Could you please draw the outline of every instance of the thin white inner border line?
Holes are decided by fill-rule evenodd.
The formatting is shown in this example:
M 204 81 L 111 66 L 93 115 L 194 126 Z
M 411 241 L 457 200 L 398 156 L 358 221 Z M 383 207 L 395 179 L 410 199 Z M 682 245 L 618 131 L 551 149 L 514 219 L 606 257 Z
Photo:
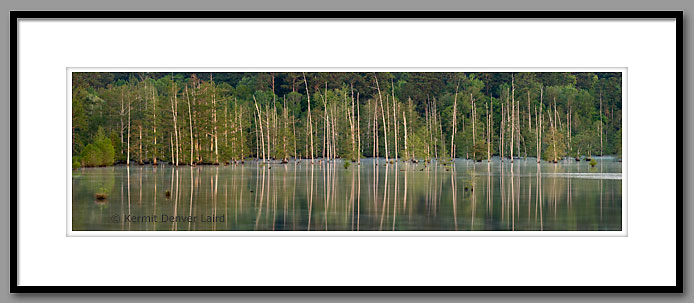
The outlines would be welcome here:
M 66 91 L 67 99 L 66 148 L 68 159 L 66 160 L 67 182 L 66 236 L 71 237 L 212 237 L 366 237 L 628 237 L 627 219 L 628 215 L 628 156 L 628 139 L 624 140 L 628 131 L 628 104 L 627 99 L 628 67 L 66 67 Z M 293 72 L 297 71 L 310 72 L 314 71 L 329 72 L 359 71 L 366 72 L 405 72 L 409 71 L 426 72 L 622 72 L 622 78 L 622 203 L 622 231 L 616 231 L 72 231 L 72 161 L 71 136 L 72 72 L 170 72 L 257 72 L 264 71 Z

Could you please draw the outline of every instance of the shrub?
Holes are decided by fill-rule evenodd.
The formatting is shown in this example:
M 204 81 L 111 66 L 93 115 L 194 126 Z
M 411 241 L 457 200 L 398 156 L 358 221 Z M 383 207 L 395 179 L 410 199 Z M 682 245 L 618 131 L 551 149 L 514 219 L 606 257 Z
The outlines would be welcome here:
M 474 152 L 475 150 L 474 156 L 474 160 L 482 160 L 487 158 L 487 143 L 486 141 L 482 141 L 480 140 L 479 142 L 478 140 L 474 146 Z
M 101 154 L 99 150 L 96 146 L 95 144 L 90 143 L 83 149 L 81 157 L 82 159 L 82 165 L 86 167 L 99 166 L 101 162 Z
M 591 167 L 595 167 L 597 163 L 595 159 L 591 159 L 590 162 Z
M 94 143 L 89 144 L 83 149 L 81 157 L 82 159 L 81 164 L 86 167 L 101 166 L 106 166 L 113 165 L 114 161 L 115 151 L 110 139 L 103 134 L 103 130 L 99 128 Z
M 114 161 L 115 151 L 110 139 L 103 137 L 103 138 L 95 142 L 101 154 L 101 159 L 100 166 L 108 166 L 113 165 Z
M 72 165 L 72 169 L 77 169 L 81 167 L 80 163 L 77 159 L 73 159 Z

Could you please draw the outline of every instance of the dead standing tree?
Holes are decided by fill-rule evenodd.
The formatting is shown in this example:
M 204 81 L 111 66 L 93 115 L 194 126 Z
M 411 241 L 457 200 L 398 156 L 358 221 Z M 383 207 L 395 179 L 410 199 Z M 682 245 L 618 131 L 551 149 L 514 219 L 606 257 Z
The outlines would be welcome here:
M 455 156 L 455 137 L 457 130 L 457 97 L 459 89 L 459 86 L 460 82 L 458 81 L 456 88 L 454 97 L 454 101 L 452 117 L 452 123 L 451 142 L 451 146 L 450 153 L 452 160 Z
M 381 111 L 384 129 L 384 137 L 385 151 L 385 155 L 386 163 L 388 163 L 389 159 L 388 153 L 387 134 L 387 127 L 382 97 L 380 88 L 378 80 L 378 78 L 374 73 L 374 77 L 378 92 L 379 96 L 379 99 L 381 107 Z
M 307 135 L 309 136 L 310 140 L 310 147 L 311 155 L 310 153 L 311 160 L 311 164 L 315 163 L 314 162 L 314 155 L 313 134 L 312 123 L 311 114 L 311 110 L 310 93 L 308 87 L 306 78 L 305 73 L 302 72 L 303 77 L 306 89 L 307 98 L 308 112 L 307 114 L 308 118 L 308 131 Z

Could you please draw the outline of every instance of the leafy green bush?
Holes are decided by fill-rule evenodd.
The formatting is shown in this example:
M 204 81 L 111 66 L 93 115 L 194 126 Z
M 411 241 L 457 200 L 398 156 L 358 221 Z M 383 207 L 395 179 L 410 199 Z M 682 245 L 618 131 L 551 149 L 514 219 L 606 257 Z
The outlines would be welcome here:
M 101 160 L 101 153 L 99 149 L 97 148 L 95 144 L 90 143 L 83 149 L 82 154 L 82 165 L 86 167 L 99 166 L 100 166 Z
M 487 143 L 486 141 L 482 141 L 480 140 L 479 142 L 478 140 L 474 146 L 474 152 L 475 150 L 474 156 L 474 160 L 482 160 L 487 158 Z
M 350 162 L 345 160 L 343 165 L 345 169 L 348 169 L 349 168 L 351 164 Z
M 81 167 L 81 165 L 79 161 L 75 159 L 73 159 L 72 165 L 72 169 L 77 169 Z
M 99 128 L 94 143 L 89 144 L 83 149 L 81 157 L 82 159 L 81 164 L 86 167 L 101 166 L 106 166 L 113 165 L 114 161 L 115 151 L 110 139 L 103 134 L 103 130 Z
M 104 137 L 101 139 L 96 141 L 97 148 L 101 151 L 101 166 L 106 166 L 113 165 L 114 161 L 115 151 L 110 139 Z
M 597 163 L 595 159 L 591 159 L 589 163 L 590 163 L 591 167 L 595 167 Z

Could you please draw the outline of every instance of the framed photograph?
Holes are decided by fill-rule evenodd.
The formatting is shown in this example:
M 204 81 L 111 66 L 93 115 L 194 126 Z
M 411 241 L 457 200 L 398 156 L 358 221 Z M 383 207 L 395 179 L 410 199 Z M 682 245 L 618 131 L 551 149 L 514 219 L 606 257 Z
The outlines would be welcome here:
M 682 164 L 682 106 L 682 11 L 403 12 L 115 11 L 12 11 L 11 16 L 11 176 L 11 292 L 682 292 Z

